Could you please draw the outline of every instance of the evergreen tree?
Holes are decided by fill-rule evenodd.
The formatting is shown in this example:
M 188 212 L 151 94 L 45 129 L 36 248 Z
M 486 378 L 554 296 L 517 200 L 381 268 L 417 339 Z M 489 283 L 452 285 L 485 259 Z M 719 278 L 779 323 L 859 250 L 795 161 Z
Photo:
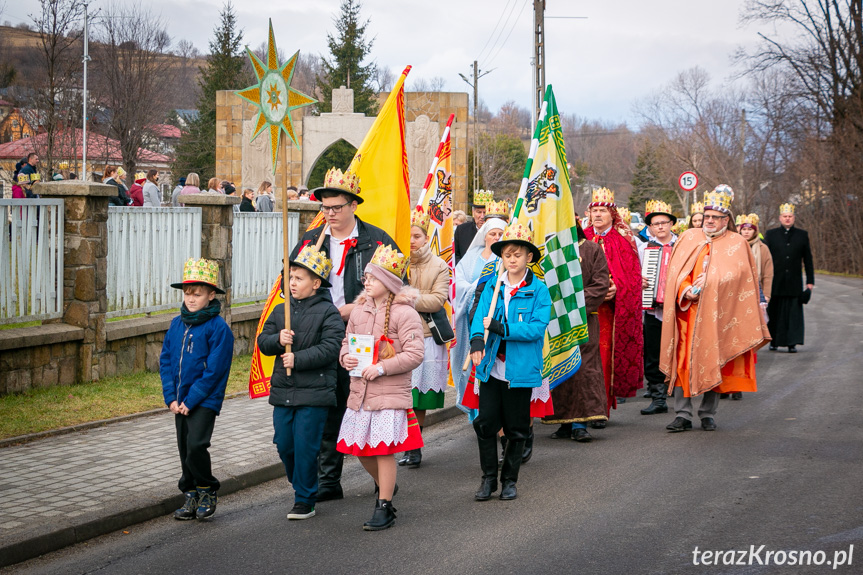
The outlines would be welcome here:
M 660 164 L 660 151 L 655 148 L 650 140 L 646 140 L 638 154 L 633 178 L 631 182 L 633 188 L 629 197 L 628 206 L 630 210 L 644 214 L 646 200 L 653 199 L 662 200 L 672 205 L 679 204 L 673 191 L 664 184 Z
M 255 79 L 249 72 L 245 65 L 245 57 L 242 45 L 243 32 L 238 30 L 234 6 L 229 2 L 224 5 L 220 15 L 220 21 L 209 44 L 210 51 L 206 66 L 200 68 L 198 110 L 198 118 L 190 122 L 188 132 L 183 134 L 177 147 L 173 172 L 178 176 L 183 176 L 190 172 L 199 173 L 202 182 L 217 175 L 215 170 L 216 132 L 216 93 L 220 90 L 232 90 L 241 89 L 254 83 Z
M 371 52 L 373 40 L 366 40 L 365 35 L 370 20 L 360 23 L 361 0 L 342 0 L 340 17 L 334 20 L 337 31 L 336 35 L 328 34 L 327 41 L 331 56 L 331 60 L 323 59 L 323 73 L 317 77 L 317 86 L 321 93 L 320 112 L 332 112 L 332 90 L 344 86 L 354 90 L 354 111 L 371 116 L 377 115 L 378 107 L 376 95 L 372 85 L 376 75 L 376 65 L 372 62 L 364 66 L 363 61 Z
M 308 187 L 312 189 L 323 186 L 326 173 L 329 169 L 336 167 L 343 171 L 346 171 L 357 151 L 355 147 L 342 138 L 329 147 L 319 158 L 315 164 L 310 174 L 308 182 Z

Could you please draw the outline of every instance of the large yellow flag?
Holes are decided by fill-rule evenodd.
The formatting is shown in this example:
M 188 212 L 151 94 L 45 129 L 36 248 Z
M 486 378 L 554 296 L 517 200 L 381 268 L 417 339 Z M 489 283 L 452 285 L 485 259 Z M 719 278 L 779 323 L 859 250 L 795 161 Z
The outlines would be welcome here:
M 392 90 L 370 130 L 364 139 L 352 161 L 349 170 L 360 177 L 361 195 L 364 199 L 356 213 L 362 220 L 386 231 L 395 241 L 402 253 L 410 254 L 410 181 L 405 141 L 406 140 L 404 82 L 412 66 L 407 66 Z

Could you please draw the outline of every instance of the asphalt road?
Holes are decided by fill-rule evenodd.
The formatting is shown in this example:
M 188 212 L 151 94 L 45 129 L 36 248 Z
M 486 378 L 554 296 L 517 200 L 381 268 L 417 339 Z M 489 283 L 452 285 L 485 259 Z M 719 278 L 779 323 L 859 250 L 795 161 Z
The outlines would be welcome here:
M 480 478 L 474 432 L 462 416 L 427 430 L 423 467 L 399 472 L 398 519 L 393 529 L 375 533 L 361 531 L 373 508 L 372 482 L 354 459 L 345 467 L 346 500 L 319 504 L 316 518 L 296 523 L 285 520 L 293 498 L 286 480 L 278 480 L 223 499 L 210 522 L 181 523 L 165 517 L 9 569 L 11 573 L 213 574 L 224 573 L 461 573 L 484 574 L 558 573 L 659 574 L 694 573 L 824 573 L 834 571 L 834 560 L 845 561 L 835 572 L 863 574 L 863 427 L 861 421 L 863 354 L 863 281 L 820 277 L 813 301 L 806 307 L 807 342 L 796 355 L 764 350 L 758 355 L 759 392 L 740 401 L 722 400 L 717 417 L 718 431 L 668 434 L 664 428 L 674 415 L 642 416 L 637 412 L 649 401 L 640 397 L 619 406 L 606 430 L 596 430 L 591 445 L 547 438 L 552 427 L 538 425 L 535 458 L 521 470 L 518 500 L 476 503 L 472 497 Z M 735 551 L 733 561 L 754 565 L 726 564 L 733 557 L 724 552 L 717 567 L 704 551 Z M 811 561 L 812 565 L 758 565 L 760 561 Z M 767 560 L 767 551 L 783 552 Z

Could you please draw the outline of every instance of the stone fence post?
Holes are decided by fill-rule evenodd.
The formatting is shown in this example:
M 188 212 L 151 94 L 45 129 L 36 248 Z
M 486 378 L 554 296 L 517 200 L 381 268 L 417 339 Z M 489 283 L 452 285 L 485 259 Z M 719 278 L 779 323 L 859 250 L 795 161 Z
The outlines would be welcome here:
M 98 183 L 79 181 L 61 181 L 57 182 L 40 182 L 34 186 L 34 192 L 44 198 L 60 198 L 64 200 L 64 259 L 63 282 L 64 314 L 62 320 L 54 320 L 84 329 L 84 339 L 81 345 L 78 367 L 78 381 L 94 381 L 100 379 L 100 357 L 106 349 L 105 316 L 107 309 L 107 226 L 109 198 L 118 195 L 115 186 Z
M 219 266 L 219 285 L 226 293 L 221 315 L 230 326 L 231 324 L 232 274 L 232 237 L 234 212 L 233 206 L 241 203 L 240 197 L 208 193 L 181 195 L 181 201 L 185 206 L 200 207 L 202 211 L 201 257 L 215 261 Z

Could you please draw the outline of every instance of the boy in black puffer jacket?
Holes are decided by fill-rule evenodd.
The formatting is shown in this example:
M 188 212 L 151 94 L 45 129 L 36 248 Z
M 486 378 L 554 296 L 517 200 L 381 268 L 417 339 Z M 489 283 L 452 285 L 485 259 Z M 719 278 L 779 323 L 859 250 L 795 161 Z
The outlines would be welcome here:
M 275 433 L 273 441 L 284 464 L 287 476 L 295 491 L 295 503 L 287 519 L 306 519 L 314 516 L 318 489 L 317 459 L 329 407 L 336 406 L 336 385 L 338 358 L 345 332 L 344 322 L 329 296 L 327 279 L 333 263 L 312 246 L 306 246 L 290 264 L 289 298 L 291 306 L 291 331 L 285 330 L 284 303 L 275 307 L 258 338 L 258 345 L 262 354 L 281 356 L 282 361 L 275 361 L 269 400 L 274 407 L 273 418 Z M 284 353 L 287 344 L 292 345 L 290 353 Z

